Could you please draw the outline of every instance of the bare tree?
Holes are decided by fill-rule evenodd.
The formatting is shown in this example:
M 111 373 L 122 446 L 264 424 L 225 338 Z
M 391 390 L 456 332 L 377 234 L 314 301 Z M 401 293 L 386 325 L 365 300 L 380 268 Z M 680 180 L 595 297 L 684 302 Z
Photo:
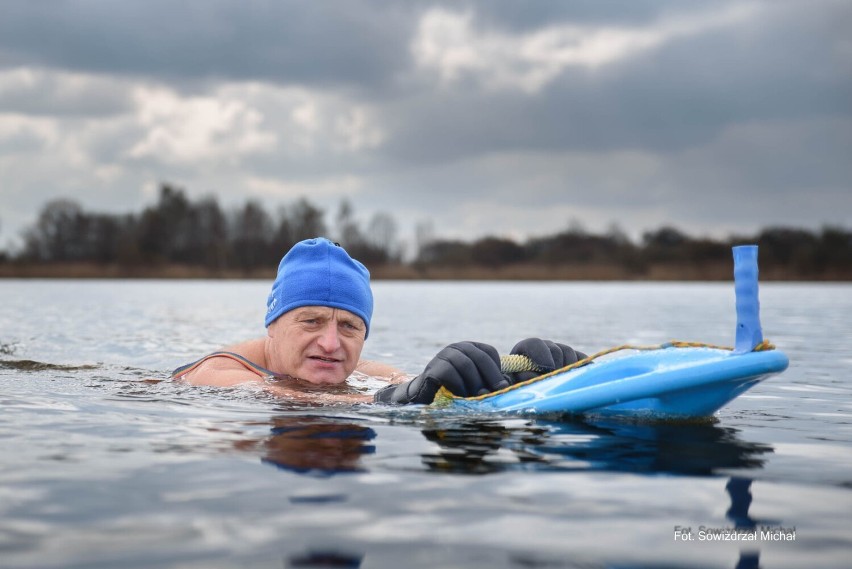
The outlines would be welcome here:
M 232 228 L 232 248 L 236 264 L 245 270 L 269 264 L 269 260 L 273 235 L 273 224 L 270 217 L 258 202 L 250 200 L 245 203 L 243 208 L 237 212 L 233 219 Z
M 354 216 L 353 208 L 349 200 L 344 198 L 340 204 L 336 220 L 336 233 L 338 241 L 351 252 L 360 248 L 365 244 L 365 240 Z
M 192 230 L 189 226 L 191 204 L 182 190 L 169 184 L 161 184 L 159 200 L 155 206 L 147 208 L 143 211 L 140 221 L 139 234 L 139 248 L 144 260 L 149 262 L 176 261 L 187 261 L 190 257 L 188 251 L 192 236 Z
M 327 228 L 323 220 L 324 216 L 324 211 L 314 206 L 304 198 L 301 198 L 291 206 L 289 215 L 293 244 L 306 239 L 323 236 L 327 233 Z
M 42 209 L 34 226 L 24 234 L 25 248 L 24 257 L 42 261 L 61 261 L 80 260 L 80 244 L 83 239 L 82 235 L 84 220 L 81 206 L 76 201 L 60 198 L 48 202 Z
M 389 214 L 382 212 L 377 212 L 372 217 L 368 225 L 366 237 L 367 244 L 372 248 L 385 257 L 385 261 L 391 261 L 398 262 L 401 257 L 401 247 L 397 237 L 397 225 L 395 221 Z
M 418 222 L 415 227 L 415 245 L 417 250 L 415 253 L 415 259 L 419 259 L 424 256 L 426 250 L 435 240 L 434 222 L 431 220 L 427 220 Z
M 224 268 L 228 262 L 228 230 L 226 218 L 215 197 L 209 197 L 197 203 L 194 208 L 193 231 L 197 251 L 196 256 L 198 263 L 214 269 Z

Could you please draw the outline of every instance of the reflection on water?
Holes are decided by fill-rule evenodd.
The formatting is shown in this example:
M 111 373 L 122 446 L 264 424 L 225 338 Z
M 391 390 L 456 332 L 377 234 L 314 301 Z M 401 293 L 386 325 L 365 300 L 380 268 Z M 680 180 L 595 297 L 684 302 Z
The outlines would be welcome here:
M 731 506 L 726 513 L 726 517 L 734 523 L 737 529 L 752 529 L 756 527 L 757 523 L 749 514 L 749 509 L 752 502 L 751 485 L 753 480 L 746 478 L 732 477 L 727 483 L 726 488 L 731 500 Z
M 755 551 L 742 551 L 735 569 L 760 569 L 759 559 L 760 561 L 760 553 Z
M 765 461 L 764 455 L 774 451 L 769 445 L 741 441 L 735 429 L 721 427 L 712 423 L 675 421 L 657 422 L 640 422 L 615 419 L 595 419 L 567 418 L 562 421 L 535 420 L 519 425 L 508 425 L 494 421 L 461 421 L 447 426 L 423 429 L 424 437 L 438 445 L 440 451 L 423 455 L 423 463 L 432 471 L 474 474 L 483 474 L 512 469 L 576 469 L 602 471 L 703 476 L 716 475 L 727 469 L 760 469 Z M 768 520 L 756 521 L 748 514 L 752 503 L 751 478 L 731 477 L 725 487 L 730 503 L 726 515 L 736 529 L 754 529 L 759 523 L 769 524 Z M 741 550 L 735 569 L 759 569 L 760 550 Z
M 710 423 L 621 421 L 617 419 L 511 420 L 458 417 L 424 421 L 419 427 L 425 439 L 437 445 L 421 455 L 422 462 L 430 471 L 466 474 L 483 474 L 511 470 L 575 470 L 711 476 L 730 469 L 760 469 L 765 461 L 765 455 L 773 452 L 771 445 L 742 441 L 736 429 Z M 296 473 L 315 475 L 330 475 L 368 470 L 361 458 L 376 453 L 376 431 L 354 419 L 314 414 L 275 415 L 268 422 L 269 431 L 265 436 L 242 439 L 232 445 L 239 451 L 257 453 L 263 462 Z
M 562 420 L 523 419 L 501 420 L 444 416 L 418 419 L 420 433 L 435 446 L 420 455 L 423 465 L 431 472 L 480 475 L 515 469 L 552 471 L 577 470 L 696 476 L 719 476 L 732 469 L 760 470 L 772 447 L 742 440 L 737 430 L 710 423 L 620 421 L 616 419 L 566 418 Z M 297 413 L 276 416 L 261 424 L 269 428 L 266 436 L 241 439 L 232 445 L 237 451 L 256 454 L 261 461 L 292 474 L 327 477 L 343 473 L 368 472 L 370 468 L 363 458 L 374 453 L 381 442 L 376 431 L 352 418 Z M 734 529 L 748 531 L 778 522 L 752 517 L 752 478 L 732 476 L 717 499 L 726 507 L 725 517 Z M 285 567 L 310 568 L 360 567 L 366 555 L 338 550 L 314 549 L 284 559 Z M 740 549 L 735 568 L 740 569 L 759 569 L 761 551 L 756 548 Z M 318 497 L 291 497 L 291 503 L 301 504 L 307 501 L 319 506 L 347 501 L 347 496 L 330 494 Z
M 423 461 L 431 470 L 479 474 L 517 468 L 602 470 L 623 472 L 713 475 L 723 469 L 740 468 L 760 468 L 764 463 L 763 455 L 773 452 L 769 445 L 742 441 L 735 430 L 708 423 L 664 422 L 633 422 L 614 420 L 568 419 L 563 421 L 534 420 L 518 426 L 489 420 L 471 421 L 463 420 L 436 428 L 423 428 L 424 437 L 438 444 L 439 452 L 423 455 Z
M 343 568 L 356 569 L 360 567 L 363 560 L 363 555 L 350 554 L 333 551 L 311 551 L 306 553 L 293 556 L 289 558 L 287 567 L 295 569 L 328 569 Z
M 758 523 L 769 524 L 766 520 L 759 522 L 751 517 L 749 512 L 753 498 L 751 492 L 752 479 L 739 477 L 731 477 L 726 484 L 726 490 L 730 499 L 730 506 L 726 513 L 726 518 L 731 521 L 735 530 L 754 531 Z M 735 569 L 759 569 L 760 552 L 757 548 L 752 550 L 744 550 L 740 552 L 740 557 Z
M 259 453 L 263 462 L 296 473 L 328 476 L 341 473 L 363 471 L 360 461 L 362 455 L 375 453 L 375 446 L 366 443 L 376 437 L 375 431 L 371 428 L 333 417 L 313 415 L 272 417 L 270 434 L 262 439 L 249 439 L 234 443 L 237 449 Z
M 215 390 L 162 381 L 170 370 L 204 352 L 258 335 L 266 283 L 218 282 L 26 282 L 0 282 L 0 399 L 0 565 L 25 569 L 272 567 L 323 567 L 618 568 L 635 567 L 747 568 L 844 567 L 852 544 L 845 521 L 852 506 L 849 355 L 842 341 L 852 330 L 851 286 L 775 285 L 760 288 L 767 336 L 790 355 L 791 369 L 731 402 L 712 424 L 621 422 L 615 419 L 478 415 L 361 406 L 333 408 L 284 403 L 252 389 Z M 675 338 L 728 344 L 734 325 L 730 285 L 527 283 L 381 283 L 377 284 L 376 334 L 370 338 L 365 355 L 417 374 L 445 342 L 472 338 L 490 342 L 504 352 L 520 338 L 545 333 L 593 350 L 621 343 L 657 343 Z M 699 544 L 672 540 L 675 524 L 743 529 L 782 525 L 801 528 L 796 542 Z

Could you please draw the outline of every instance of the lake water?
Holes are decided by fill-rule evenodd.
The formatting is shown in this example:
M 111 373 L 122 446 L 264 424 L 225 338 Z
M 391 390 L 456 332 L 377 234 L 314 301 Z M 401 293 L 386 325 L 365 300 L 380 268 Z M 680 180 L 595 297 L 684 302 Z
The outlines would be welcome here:
M 561 417 L 475 416 L 408 408 L 389 410 L 370 406 L 319 408 L 277 401 L 253 389 L 195 388 L 164 380 L 172 368 L 229 343 L 260 335 L 268 283 L 229 281 L 5 281 L 0 289 L 0 568 L 185 568 L 238 567 L 525 568 L 672 567 L 717 568 L 848 567 L 852 546 L 852 349 L 852 286 L 844 284 L 762 284 L 761 299 L 764 334 L 791 358 L 790 368 L 731 402 L 711 423 L 655 423 Z M 447 342 L 469 339 L 492 343 L 504 354 L 522 337 L 539 336 L 562 341 L 589 353 L 624 343 L 658 343 L 673 339 L 732 345 L 735 322 L 732 284 L 379 282 L 374 285 L 377 309 L 363 357 L 385 361 L 415 375 Z M 761 527 L 795 529 L 795 540 L 715 541 L 706 538 L 716 529 Z

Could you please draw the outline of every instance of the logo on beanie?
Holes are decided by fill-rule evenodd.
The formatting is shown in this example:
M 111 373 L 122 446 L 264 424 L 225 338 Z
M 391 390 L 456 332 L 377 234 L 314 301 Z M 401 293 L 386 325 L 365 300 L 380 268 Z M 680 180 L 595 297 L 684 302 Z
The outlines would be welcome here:
M 271 302 L 268 305 L 267 314 L 271 313 L 274 309 L 277 304 L 277 298 L 273 298 Z

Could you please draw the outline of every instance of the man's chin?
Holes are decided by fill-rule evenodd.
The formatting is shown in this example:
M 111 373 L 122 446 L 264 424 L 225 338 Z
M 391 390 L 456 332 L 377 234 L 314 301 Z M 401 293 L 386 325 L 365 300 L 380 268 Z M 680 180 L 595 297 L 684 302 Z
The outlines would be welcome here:
M 323 386 L 340 385 L 345 383 L 348 376 L 346 377 L 338 377 L 312 376 L 308 375 L 308 376 L 300 378 L 304 381 L 311 384 L 319 386 Z
M 350 374 L 343 369 L 327 370 L 308 369 L 298 376 L 302 380 L 315 385 L 337 385 L 345 383 Z

